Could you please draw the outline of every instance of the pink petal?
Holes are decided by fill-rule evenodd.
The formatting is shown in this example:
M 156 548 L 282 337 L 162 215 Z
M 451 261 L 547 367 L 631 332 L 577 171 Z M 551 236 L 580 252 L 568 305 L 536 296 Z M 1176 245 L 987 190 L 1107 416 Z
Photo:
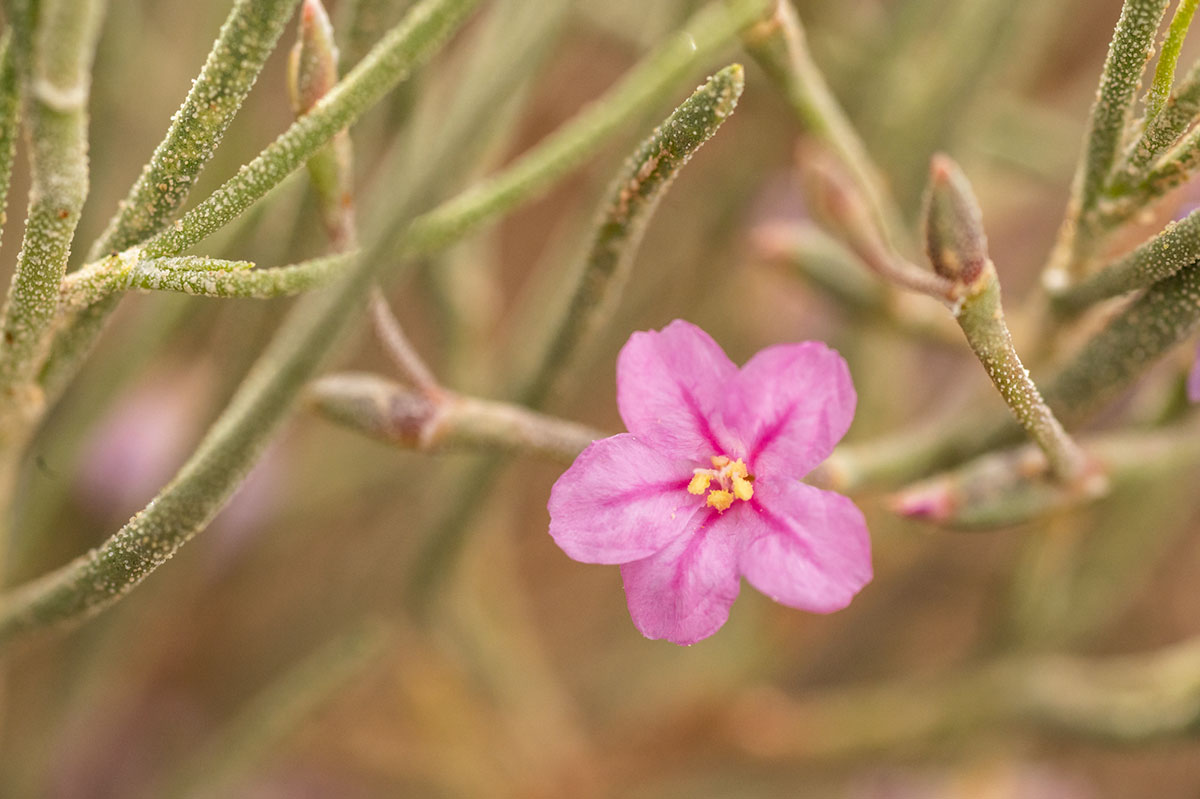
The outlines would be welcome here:
M 711 419 L 727 383 L 737 375 L 737 368 L 707 333 L 686 321 L 675 320 L 661 331 L 634 332 L 619 354 L 617 369 L 618 405 L 627 429 L 645 443 L 666 453 L 702 461 L 725 450 L 718 442 L 722 431 L 713 427 Z
M 851 501 L 842 495 L 822 490 L 788 479 L 758 479 L 754 485 L 752 512 L 740 516 L 741 535 L 747 538 L 740 557 L 740 571 L 756 589 L 782 604 L 818 613 L 826 613 L 842 609 L 872 577 L 870 540 L 863 516 Z
M 727 620 L 730 608 L 739 593 L 737 526 L 710 509 L 701 509 L 694 514 L 687 530 L 658 554 L 621 566 L 629 610 L 635 626 L 649 639 L 663 639 L 682 645 L 690 645 L 715 633 Z
M 854 415 L 856 396 L 847 365 L 840 355 L 818 341 L 769 347 L 759 352 L 747 362 L 728 391 L 721 414 L 724 423 L 744 441 L 751 460 L 749 464 L 755 473 L 800 478 L 827 457 L 849 427 Z
M 690 464 L 668 459 L 627 433 L 592 442 L 553 486 L 548 505 L 551 518 L 549 533 L 568 556 L 581 562 L 615 564 L 642 559 L 661 550 L 683 531 L 695 509 L 702 504 L 699 498 L 687 493 L 686 488 L 692 476 Z

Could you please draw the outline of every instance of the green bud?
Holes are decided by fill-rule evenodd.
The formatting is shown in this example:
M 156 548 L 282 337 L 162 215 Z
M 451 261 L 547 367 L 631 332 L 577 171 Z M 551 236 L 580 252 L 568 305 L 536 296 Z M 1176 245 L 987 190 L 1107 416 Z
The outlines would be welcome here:
M 954 161 L 944 154 L 937 154 L 933 157 L 924 215 L 926 252 L 933 269 L 938 275 L 964 285 L 972 285 L 978 280 L 990 263 L 980 209 L 966 176 Z

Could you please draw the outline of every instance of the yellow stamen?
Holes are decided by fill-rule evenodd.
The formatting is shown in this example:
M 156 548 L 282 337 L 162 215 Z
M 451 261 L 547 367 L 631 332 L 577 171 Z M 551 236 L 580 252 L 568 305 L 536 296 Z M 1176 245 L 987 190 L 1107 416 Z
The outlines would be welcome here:
M 753 489 L 751 483 L 744 477 L 734 474 L 732 481 L 732 492 L 739 500 L 748 501 L 753 495 Z
M 711 461 L 715 469 L 722 469 L 731 463 L 728 457 L 721 455 L 713 455 L 711 457 Z
M 740 458 L 728 465 L 729 466 L 728 471 L 732 478 L 746 478 L 748 475 L 748 470 L 743 460 Z
M 703 494 L 708 488 L 713 477 L 707 472 L 700 470 L 696 470 L 692 479 L 687 487 L 687 491 L 692 494 L 699 495 Z
M 711 491 L 708 495 L 706 502 L 707 506 L 714 508 L 720 512 L 723 512 L 731 506 L 734 500 L 734 495 L 728 491 L 718 489 Z

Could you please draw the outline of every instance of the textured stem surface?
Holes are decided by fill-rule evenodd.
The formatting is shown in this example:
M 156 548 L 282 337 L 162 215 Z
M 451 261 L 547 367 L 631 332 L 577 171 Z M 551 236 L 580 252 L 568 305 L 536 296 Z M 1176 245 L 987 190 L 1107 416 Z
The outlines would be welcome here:
M 435 399 L 389 380 L 371 374 L 339 374 L 319 379 L 308 389 L 308 398 L 314 410 L 331 420 L 393 445 L 428 452 L 464 449 L 501 451 L 532 454 L 569 464 L 589 444 L 604 434 L 579 424 L 530 411 L 517 405 L 443 393 Z
M 24 237 L 0 323 L 0 442 L 9 445 L 24 435 L 43 407 L 42 397 L 32 384 L 48 349 L 56 315 L 59 287 L 66 268 L 76 227 L 88 189 L 87 108 L 91 60 L 103 12 L 103 2 L 92 0 L 81 4 L 62 0 L 47 0 L 39 9 L 27 101 L 32 184 Z
M 521 391 L 521 401 L 535 407 L 542 405 L 580 347 L 609 316 L 630 275 L 636 251 L 653 211 L 680 170 L 732 113 L 745 85 L 742 65 L 734 64 L 716 73 L 671 114 L 635 151 L 618 175 L 597 224 L 588 255 L 576 272 L 574 289 L 567 306 L 550 328 L 534 373 Z
M 209 523 L 245 477 L 293 405 L 296 398 L 362 304 L 380 261 L 359 257 L 349 274 L 329 289 L 305 298 L 291 313 L 222 414 L 183 468 L 149 505 L 103 545 L 59 569 L 18 588 L 0 598 L 0 641 L 42 627 L 85 619 L 120 599 Z M 424 58 L 462 22 L 475 4 L 469 0 L 424 0 L 386 40 L 391 68 L 403 75 L 418 56 Z M 378 62 L 380 57 L 368 57 L 364 63 Z
M 629 71 L 616 85 L 513 165 L 418 218 L 403 238 L 402 247 L 409 252 L 422 253 L 439 250 L 462 237 L 483 222 L 540 193 L 557 178 L 579 164 L 625 122 L 662 104 L 693 69 L 729 43 L 741 30 L 763 17 L 773 0 L 723 0 L 703 7 L 667 42 Z

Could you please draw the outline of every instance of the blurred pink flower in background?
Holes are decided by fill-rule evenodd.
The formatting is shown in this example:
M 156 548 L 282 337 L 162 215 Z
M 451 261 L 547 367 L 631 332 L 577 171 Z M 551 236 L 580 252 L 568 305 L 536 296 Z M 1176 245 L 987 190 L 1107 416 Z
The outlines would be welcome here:
M 798 480 L 827 457 L 852 422 L 856 397 L 844 359 L 819 342 L 778 345 L 760 351 L 739 370 L 707 333 L 680 319 L 658 332 L 635 332 L 620 352 L 617 369 L 618 407 L 629 432 L 594 442 L 555 483 L 549 502 L 551 536 L 570 557 L 587 563 L 620 564 L 631 617 L 644 636 L 688 645 L 709 636 L 725 623 L 744 577 L 760 591 L 784 605 L 825 614 L 843 608 L 872 577 L 870 541 L 862 514 L 848 498 L 803 484 Z
M 210 375 L 207 369 L 198 368 L 189 371 L 160 374 L 142 383 L 120 398 L 98 424 L 83 449 L 78 486 L 79 495 L 85 507 L 92 512 L 113 516 L 127 516 L 148 502 L 183 462 L 200 431 L 201 415 L 208 397 L 204 387 Z
M 182 465 L 203 431 L 204 413 L 211 396 L 212 370 L 198 365 L 186 371 L 160 375 L 137 386 L 119 400 L 98 425 L 83 450 L 77 488 L 81 503 L 90 513 L 113 519 L 125 519 L 152 499 Z M 268 521 L 277 509 L 277 496 L 286 482 L 285 442 L 277 441 L 269 448 L 213 522 L 209 538 L 215 540 L 213 552 L 222 564 L 234 556 L 250 535 Z

